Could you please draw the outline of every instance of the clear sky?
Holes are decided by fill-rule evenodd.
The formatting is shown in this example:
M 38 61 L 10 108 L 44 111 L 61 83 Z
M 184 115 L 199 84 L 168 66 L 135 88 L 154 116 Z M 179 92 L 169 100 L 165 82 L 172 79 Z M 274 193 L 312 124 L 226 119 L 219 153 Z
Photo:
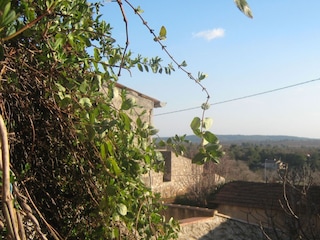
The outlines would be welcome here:
M 211 108 L 207 112 L 207 117 L 213 118 L 214 122 L 211 131 L 217 134 L 240 134 L 285 135 L 315 138 L 320 138 L 320 80 L 320 42 L 320 21 L 319 16 L 320 0 L 299 1 L 295 0 L 247 0 L 253 13 L 254 19 L 248 18 L 239 11 L 232 0 L 203 0 L 199 1 L 165 0 L 160 1 L 150 0 L 131 0 L 131 4 L 144 10 L 143 17 L 151 28 L 157 33 L 163 24 L 167 30 L 167 39 L 163 43 L 178 62 L 186 61 L 188 65 L 186 69 L 196 77 L 199 71 L 209 75 L 202 83 L 210 93 Z M 134 70 L 130 74 L 124 71 L 119 82 L 138 91 L 167 103 L 165 107 L 155 110 L 154 124 L 161 136 L 171 136 L 175 134 L 193 134 L 189 126 L 194 116 L 201 116 L 202 112 L 199 106 L 206 100 L 206 95 L 186 74 L 178 70 L 170 75 L 141 72 Z M 160 56 L 164 65 L 172 62 L 165 54 L 139 19 L 123 0 L 129 30 L 130 50 L 134 53 L 149 57 Z M 125 46 L 125 26 L 117 2 L 107 2 L 101 10 L 104 18 L 113 28 L 112 32 L 119 45 Z M 273 92 L 228 102 L 223 102 L 269 91 Z M 193 110 L 169 113 L 190 108 L 197 108 Z M 292 87 L 286 87 L 305 82 L 307 83 Z M 278 91 L 271 91 L 280 88 L 285 88 Z

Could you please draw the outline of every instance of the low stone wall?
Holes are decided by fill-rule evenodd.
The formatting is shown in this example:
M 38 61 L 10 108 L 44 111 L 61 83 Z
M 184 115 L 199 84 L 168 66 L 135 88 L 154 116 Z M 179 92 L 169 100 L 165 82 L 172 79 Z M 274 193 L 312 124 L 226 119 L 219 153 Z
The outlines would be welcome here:
M 184 219 L 180 225 L 179 240 L 209 240 L 214 239 L 227 240 L 260 239 L 265 239 L 265 238 L 259 226 L 255 225 L 251 225 L 244 222 L 233 219 L 231 219 L 226 216 L 216 213 L 213 217 L 209 218 L 193 219 Z
M 189 218 L 204 217 L 213 217 L 214 213 L 214 209 L 203 208 L 191 206 L 182 205 L 178 204 L 163 204 L 166 206 L 166 210 L 164 214 L 167 220 L 168 219 L 173 218 L 176 220 L 180 220 Z
M 214 172 L 204 172 L 203 165 L 193 164 L 191 159 L 186 158 L 182 156 L 177 156 L 170 151 L 161 151 L 165 160 L 165 169 L 164 173 L 151 171 L 147 174 L 142 177 L 143 182 L 155 192 L 160 193 L 163 199 L 171 198 L 188 193 L 197 193 L 204 189 L 208 189 L 213 188 L 218 184 L 224 182 L 224 178 L 215 174 Z

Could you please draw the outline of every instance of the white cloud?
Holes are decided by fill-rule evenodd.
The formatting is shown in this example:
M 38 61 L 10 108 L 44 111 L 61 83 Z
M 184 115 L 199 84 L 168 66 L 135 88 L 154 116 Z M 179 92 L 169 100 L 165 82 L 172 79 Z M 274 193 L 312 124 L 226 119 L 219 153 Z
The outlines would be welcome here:
M 225 30 L 221 28 L 217 28 L 215 29 L 214 29 L 203 31 L 196 33 L 193 34 L 193 36 L 199 38 L 203 38 L 209 41 L 214 40 L 212 39 L 224 37 L 225 33 Z

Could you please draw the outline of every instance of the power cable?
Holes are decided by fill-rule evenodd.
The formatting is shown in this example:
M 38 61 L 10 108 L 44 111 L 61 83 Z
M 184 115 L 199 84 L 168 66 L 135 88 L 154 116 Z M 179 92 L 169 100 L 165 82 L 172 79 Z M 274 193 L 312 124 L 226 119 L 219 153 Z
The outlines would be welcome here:
M 245 99 L 262 95 L 275 92 L 302 85 L 307 84 L 318 81 L 320 81 L 320 78 L 316 78 L 318 79 L 314 79 L 302 82 L 295 84 L 290 85 L 283 87 L 273 89 L 257 93 L 240 97 L 234 98 L 227 100 L 217 102 L 210 104 L 210 106 L 222 104 L 235 101 L 241 100 Z M 201 108 L 201 106 L 196 106 L 198 107 L 193 107 L 177 110 L 169 112 L 162 113 L 156 114 L 153 116 L 158 116 L 172 114 L 187 111 L 193 110 Z

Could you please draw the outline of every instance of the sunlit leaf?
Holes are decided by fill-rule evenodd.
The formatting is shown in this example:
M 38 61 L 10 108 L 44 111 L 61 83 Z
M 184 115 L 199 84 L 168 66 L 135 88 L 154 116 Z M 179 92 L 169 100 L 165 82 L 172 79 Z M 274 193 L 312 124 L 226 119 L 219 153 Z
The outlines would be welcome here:
M 91 100 L 89 98 L 85 97 L 83 99 L 82 97 L 79 101 L 79 104 L 83 106 L 90 107 L 92 106 Z
M 161 40 L 165 40 L 166 38 L 167 32 L 165 27 L 163 25 L 160 30 L 158 39 Z
M 124 216 L 127 215 L 127 209 L 126 205 L 122 204 L 124 203 L 120 203 L 117 205 L 117 209 L 120 215 Z
M 204 119 L 202 124 L 203 128 L 208 129 L 206 130 L 210 129 L 213 123 L 213 119 L 212 118 L 208 118 L 208 117 Z
M 80 85 L 79 87 L 79 91 L 82 93 L 85 93 L 87 91 L 88 85 L 87 81 L 83 81 Z
M 249 6 L 246 0 L 234 0 L 235 3 L 241 12 L 243 12 L 247 17 L 252 18 L 253 18 L 253 15 Z
M 117 162 L 114 157 L 110 157 L 109 156 L 108 161 L 112 167 L 113 170 L 117 177 L 118 176 L 119 176 L 121 172 L 121 170 L 118 164 L 117 163 Z
M 101 59 L 100 54 L 100 50 L 98 48 L 94 48 L 94 58 L 97 62 L 98 61 Z
M 143 8 L 142 10 L 140 6 L 138 6 L 135 10 L 136 13 L 142 14 L 144 12 Z
M 198 72 L 198 79 L 196 80 L 201 81 L 208 77 L 208 75 L 203 73 Z
M 184 61 L 179 65 L 182 67 L 187 67 L 187 65 L 186 61 Z
M 101 157 L 104 161 L 105 160 L 107 155 L 106 154 L 106 144 L 104 143 L 102 143 L 100 147 L 100 151 Z

